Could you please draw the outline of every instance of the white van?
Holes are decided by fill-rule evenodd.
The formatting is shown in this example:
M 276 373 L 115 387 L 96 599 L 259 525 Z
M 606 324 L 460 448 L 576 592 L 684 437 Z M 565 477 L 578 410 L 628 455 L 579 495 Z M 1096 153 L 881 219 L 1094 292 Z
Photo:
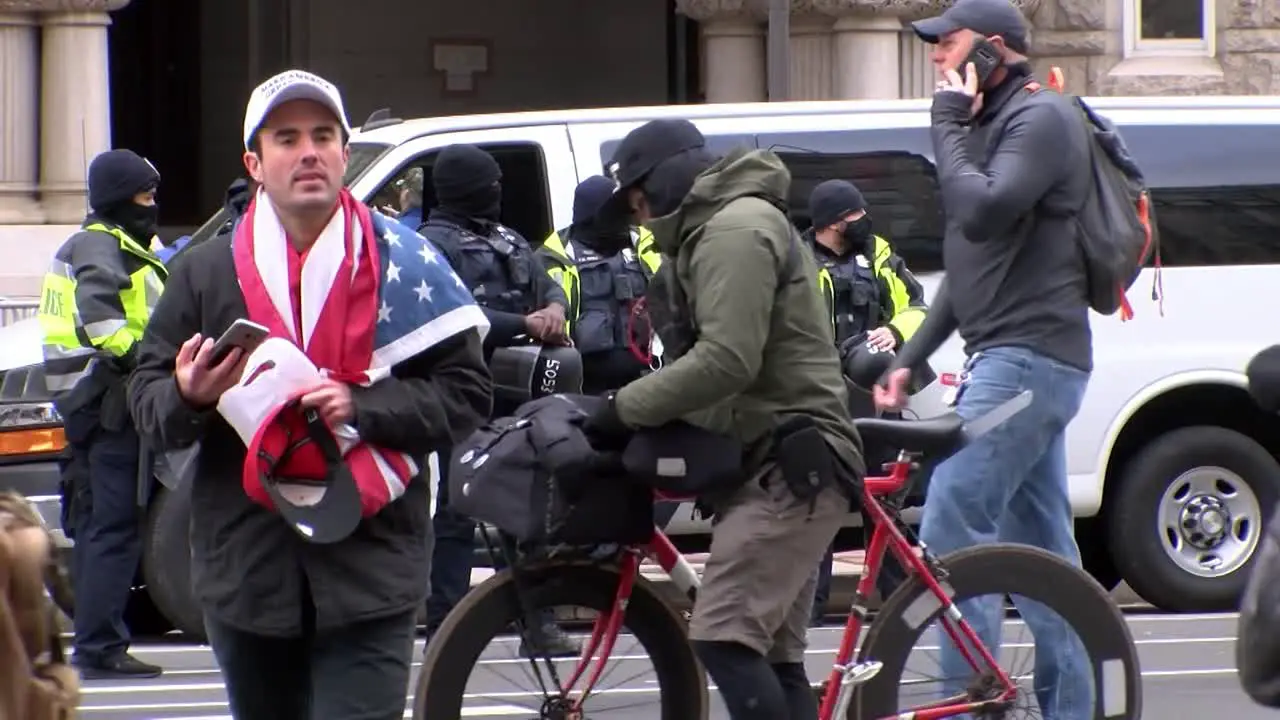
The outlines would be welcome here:
M 1248 400 L 1242 369 L 1251 356 L 1278 336 L 1265 316 L 1259 329 L 1251 324 L 1280 284 L 1280 272 L 1267 267 L 1280 261 L 1280 98 L 1198 98 L 1098 98 L 1090 104 L 1118 123 L 1152 186 L 1162 235 L 1164 270 L 1160 277 L 1147 269 L 1129 294 L 1137 312 L 1133 321 L 1094 317 L 1095 371 L 1081 411 L 1068 432 L 1070 495 L 1078 518 L 1077 536 L 1088 570 L 1109 588 L 1124 579 L 1147 600 L 1165 609 L 1203 611 L 1233 609 L 1265 521 L 1280 498 L 1280 419 L 1263 414 Z M 666 106 L 398 120 L 378 112 L 353 135 L 347 181 L 356 196 L 375 205 L 396 204 L 394 182 L 412 167 L 423 167 L 429 208 L 431 169 L 438 151 L 453 143 L 472 143 L 493 154 L 503 170 L 503 221 L 535 243 L 571 221 L 573 189 L 580 180 L 601 172 L 621 137 L 650 118 L 681 117 L 694 121 L 716 152 L 743 144 L 778 152 L 793 174 L 790 202 L 797 223 L 807 226 L 806 199 L 814 184 L 833 177 L 852 180 L 866 195 L 876 232 L 889 239 L 930 291 L 941 269 L 942 212 L 928 131 L 928 100 L 895 101 Z M 690 548 L 707 529 L 681 506 L 666 527 Z M 938 374 L 958 371 L 964 358 L 956 337 L 932 358 Z M 916 398 L 912 408 L 921 416 L 940 414 L 942 388 L 936 384 Z M 196 232 L 195 245 L 227 220 L 224 210 Z M 1154 284 L 1163 286 L 1163 303 L 1145 301 Z M 181 563 L 182 552 L 165 552 L 161 554 Z M 185 574 L 185 567 L 151 575 Z

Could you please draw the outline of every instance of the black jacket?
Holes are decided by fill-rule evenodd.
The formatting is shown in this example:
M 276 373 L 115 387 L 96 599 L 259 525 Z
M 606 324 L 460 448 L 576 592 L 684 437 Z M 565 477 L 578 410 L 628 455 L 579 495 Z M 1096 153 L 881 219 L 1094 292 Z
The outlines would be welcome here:
M 422 456 L 424 469 L 399 500 L 363 523 L 350 538 L 334 545 L 312 546 L 297 536 L 277 515 L 250 501 L 241 486 L 245 444 L 215 411 L 197 411 L 181 400 L 173 374 L 177 348 L 196 332 L 215 339 L 247 311 L 237 283 L 228 234 L 195 247 L 177 264 L 141 341 L 138 367 L 130 382 L 130 406 L 140 433 L 155 449 L 170 450 L 202 443 L 192 481 L 192 578 L 196 596 L 208 614 L 233 627 L 260 635 L 288 637 L 301 634 L 304 602 L 314 601 L 316 628 L 320 630 L 403 612 L 422 603 L 427 592 L 431 542 L 426 456 L 465 437 L 487 417 L 491 401 L 491 382 L 482 358 L 480 335 L 471 330 L 395 367 L 394 377 L 367 388 L 352 387 L 360 433 L 376 444 Z
M 986 92 L 980 113 L 970 121 L 969 98 L 960 93 L 940 93 L 934 96 L 932 134 L 939 182 L 947 219 L 944 252 L 946 276 L 916 337 L 899 353 L 895 367 L 911 366 L 928 357 L 955 329 L 961 333 L 967 355 L 998 346 L 1023 347 L 1080 369 L 1091 370 L 1092 354 L 1084 268 L 1073 214 L 1082 206 L 1091 182 L 1089 139 L 1080 113 L 1069 98 L 1051 90 L 1027 91 L 1030 67 L 1015 64 L 1002 84 Z

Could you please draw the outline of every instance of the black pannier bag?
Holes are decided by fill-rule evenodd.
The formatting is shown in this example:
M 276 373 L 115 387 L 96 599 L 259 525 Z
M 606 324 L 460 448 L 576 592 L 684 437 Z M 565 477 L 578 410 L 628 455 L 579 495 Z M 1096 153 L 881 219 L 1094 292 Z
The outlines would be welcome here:
M 602 399 L 590 396 L 557 394 L 523 404 L 513 416 L 495 419 L 455 447 L 448 474 L 450 509 L 496 527 L 523 543 L 584 545 L 645 543 L 650 539 L 654 528 L 652 489 L 626 476 L 619 460 L 592 450 L 580 424 Z

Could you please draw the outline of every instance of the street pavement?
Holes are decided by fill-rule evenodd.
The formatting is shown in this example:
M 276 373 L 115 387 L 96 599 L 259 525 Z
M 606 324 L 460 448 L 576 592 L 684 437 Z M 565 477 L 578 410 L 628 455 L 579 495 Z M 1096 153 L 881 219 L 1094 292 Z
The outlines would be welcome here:
M 1234 667 L 1235 614 L 1184 615 L 1130 614 L 1127 618 L 1139 648 L 1144 685 L 1144 718 L 1159 720 L 1199 717 L 1219 717 L 1234 720 L 1272 720 L 1274 713 L 1252 705 L 1239 688 Z M 163 678 L 140 681 L 97 681 L 85 683 L 81 716 L 87 720 L 216 720 L 230 717 L 223 686 L 207 647 L 175 641 L 135 645 L 134 651 L 142 659 L 162 665 L 167 671 Z M 536 686 L 527 675 L 530 665 L 516 657 L 514 640 L 500 639 L 490 646 L 470 683 L 463 718 L 537 718 L 536 699 L 529 691 Z M 588 717 L 605 717 L 609 720 L 652 720 L 657 714 L 651 665 L 634 639 L 621 636 L 599 688 L 604 690 L 599 709 L 588 703 Z M 842 627 L 813 629 L 807 663 L 811 679 L 817 679 L 829 671 Z M 1018 620 L 1007 621 L 1002 654 L 1019 653 L 1020 662 L 1008 668 L 1017 673 L 1028 664 L 1030 634 Z M 908 663 L 908 669 L 937 668 L 935 658 L 919 657 Z M 712 691 L 712 719 L 727 720 L 727 714 Z M 928 655 L 930 648 L 924 645 L 916 651 Z M 419 639 L 417 659 L 422 655 Z

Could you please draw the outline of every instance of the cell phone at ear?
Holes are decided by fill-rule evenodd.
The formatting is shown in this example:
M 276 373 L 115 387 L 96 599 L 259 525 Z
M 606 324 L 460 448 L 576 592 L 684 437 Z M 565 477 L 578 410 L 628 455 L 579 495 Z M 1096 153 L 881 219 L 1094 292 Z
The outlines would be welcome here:
M 997 48 L 987 39 L 979 36 L 975 38 L 970 52 L 964 62 L 958 70 L 963 78 L 963 76 L 969 63 L 973 63 L 977 74 L 979 91 L 983 88 L 993 72 L 1001 65 L 1003 61 Z
M 259 324 L 243 319 L 238 319 L 229 327 L 215 343 L 210 360 L 210 366 L 217 366 L 233 348 L 238 348 L 247 353 L 251 353 L 269 336 L 270 332 L 268 328 Z

